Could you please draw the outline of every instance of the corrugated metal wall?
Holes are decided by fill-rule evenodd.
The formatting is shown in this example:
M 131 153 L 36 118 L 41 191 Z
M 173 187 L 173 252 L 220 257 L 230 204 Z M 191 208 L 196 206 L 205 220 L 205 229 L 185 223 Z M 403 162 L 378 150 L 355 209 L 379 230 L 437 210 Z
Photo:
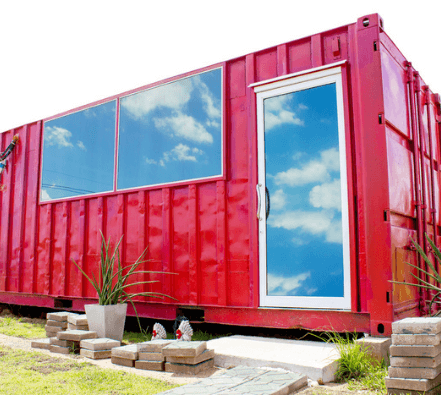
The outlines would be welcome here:
M 146 270 L 173 272 L 178 275 L 144 275 L 142 279 L 159 280 L 145 289 L 174 296 L 178 305 L 257 306 L 257 249 L 250 245 L 256 242 L 256 227 L 252 225 L 254 217 L 254 186 L 249 184 L 256 179 L 256 138 L 250 108 L 253 103 L 247 84 L 337 61 L 347 57 L 347 27 L 335 31 L 286 44 L 228 62 L 225 67 L 226 79 L 226 150 L 227 159 L 226 180 L 191 184 L 187 186 L 165 187 L 50 203 L 37 204 L 41 137 L 43 122 L 38 122 L 0 135 L 3 150 L 15 134 L 20 134 L 20 142 L 10 159 L 9 165 L 1 180 L 7 187 L 1 195 L 1 276 L 0 291 L 49 295 L 57 297 L 95 297 L 95 290 L 78 273 L 71 261 L 73 259 L 89 273 L 93 271 L 99 256 L 100 230 L 114 242 L 124 235 L 121 251 L 124 262 L 132 262 L 148 247 Z M 339 40 L 341 51 L 336 57 L 331 52 L 332 40 Z

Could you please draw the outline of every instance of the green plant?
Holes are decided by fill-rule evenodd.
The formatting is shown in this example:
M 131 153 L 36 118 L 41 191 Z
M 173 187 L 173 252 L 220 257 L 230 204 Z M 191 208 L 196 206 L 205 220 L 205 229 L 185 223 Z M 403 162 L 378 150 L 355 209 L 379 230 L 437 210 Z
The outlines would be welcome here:
M 378 369 L 381 364 L 372 357 L 368 351 L 368 348 L 361 343 L 355 343 L 348 332 L 343 335 L 335 332 L 326 332 L 324 336 L 313 335 L 324 341 L 333 343 L 336 347 L 339 354 L 338 365 L 335 376 L 336 382 L 348 382 L 352 380 L 358 380 L 370 374 L 374 370 Z
M 121 262 L 119 249 L 123 236 L 119 240 L 112 253 L 110 253 L 110 239 L 106 242 L 104 236 L 100 230 L 102 241 L 98 281 L 93 273 L 92 278 L 88 276 L 82 268 L 72 258 L 72 261 L 75 265 L 92 285 L 96 291 L 98 295 L 100 305 L 109 305 L 130 302 L 135 312 L 141 332 L 144 332 L 141 326 L 135 305 L 132 299 L 139 296 L 145 296 L 163 299 L 168 298 L 175 300 L 175 298 L 161 293 L 145 291 L 143 292 L 131 293 L 126 290 L 133 286 L 159 282 L 157 280 L 151 281 L 141 281 L 130 283 L 129 280 L 132 276 L 145 273 L 166 274 L 176 274 L 165 272 L 137 270 L 140 265 L 145 262 L 144 258 L 147 251 L 147 247 L 134 263 L 124 267 L 122 266 Z
M 431 313 L 433 304 L 441 304 L 439 300 L 441 293 L 441 287 L 435 284 L 441 284 L 441 277 L 428 257 L 421 246 L 411 238 L 411 240 L 417 251 L 423 258 L 429 268 L 430 268 L 431 272 L 408 262 L 405 263 L 414 268 L 417 269 L 419 276 L 412 273 L 410 273 L 419 283 L 400 282 L 398 281 L 390 281 L 393 283 L 407 285 L 421 288 L 429 290 L 431 295 L 431 299 L 425 302 L 429 303 L 428 310 Z M 425 236 L 429 243 L 433 254 L 436 260 L 441 264 L 441 252 L 435 245 L 426 232 Z M 436 281 L 436 283 L 432 284 L 424 279 L 428 277 Z M 441 314 L 441 310 L 434 313 L 433 316 L 438 316 Z

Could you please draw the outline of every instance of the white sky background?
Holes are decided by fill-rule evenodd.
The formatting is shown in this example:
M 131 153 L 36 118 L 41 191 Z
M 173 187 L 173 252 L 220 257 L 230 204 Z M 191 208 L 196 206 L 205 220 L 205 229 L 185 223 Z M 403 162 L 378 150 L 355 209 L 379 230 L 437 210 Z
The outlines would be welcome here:
M 428 0 L 413 2 L 382 0 L 356 1 L 303 0 L 289 1 L 267 0 L 180 1 L 90 0 L 36 0 L 30 1 L 0 0 L 0 133 L 4 131 L 163 79 L 273 46 L 355 22 L 359 17 L 376 12 L 383 17 L 385 30 L 406 57 L 413 65 L 434 92 L 441 93 L 440 1 Z

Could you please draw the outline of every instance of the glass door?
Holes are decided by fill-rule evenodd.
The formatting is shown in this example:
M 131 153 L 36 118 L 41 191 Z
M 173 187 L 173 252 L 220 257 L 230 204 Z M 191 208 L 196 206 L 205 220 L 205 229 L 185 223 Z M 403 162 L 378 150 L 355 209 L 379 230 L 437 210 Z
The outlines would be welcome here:
M 348 212 L 342 85 L 340 67 L 254 87 L 257 97 L 259 169 L 257 191 L 259 203 L 258 207 L 260 268 L 260 306 L 308 308 L 349 309 L 351 305 L 350 292 Z

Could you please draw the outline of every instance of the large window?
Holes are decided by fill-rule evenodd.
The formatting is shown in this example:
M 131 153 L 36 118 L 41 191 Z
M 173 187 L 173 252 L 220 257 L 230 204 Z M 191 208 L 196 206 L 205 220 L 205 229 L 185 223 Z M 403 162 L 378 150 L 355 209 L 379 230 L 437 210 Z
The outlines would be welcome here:
M 40 202 L 125 189 L 204 179 L 223 175 L 222 90 L 222 69 L 218 68 L 127 96 L 54 119 L 44 122 L 42 177 L 40 195 Z
M 118 189 L 122 189 L 218 176 L 222 174 L 222 135 L 221 118 L 222 112 L 221 83 L 222 77 L 221 68 L 210 71 L 128 96 L 121 99 L 120 108 L 118 173 Z
M 88 194 L 112 191 L 114 174 L 116 101 L 112 101 L 94 107 L 45 122 L 44 129 L 43 156 L 43 165 L 40 201 L 45 201 Z

